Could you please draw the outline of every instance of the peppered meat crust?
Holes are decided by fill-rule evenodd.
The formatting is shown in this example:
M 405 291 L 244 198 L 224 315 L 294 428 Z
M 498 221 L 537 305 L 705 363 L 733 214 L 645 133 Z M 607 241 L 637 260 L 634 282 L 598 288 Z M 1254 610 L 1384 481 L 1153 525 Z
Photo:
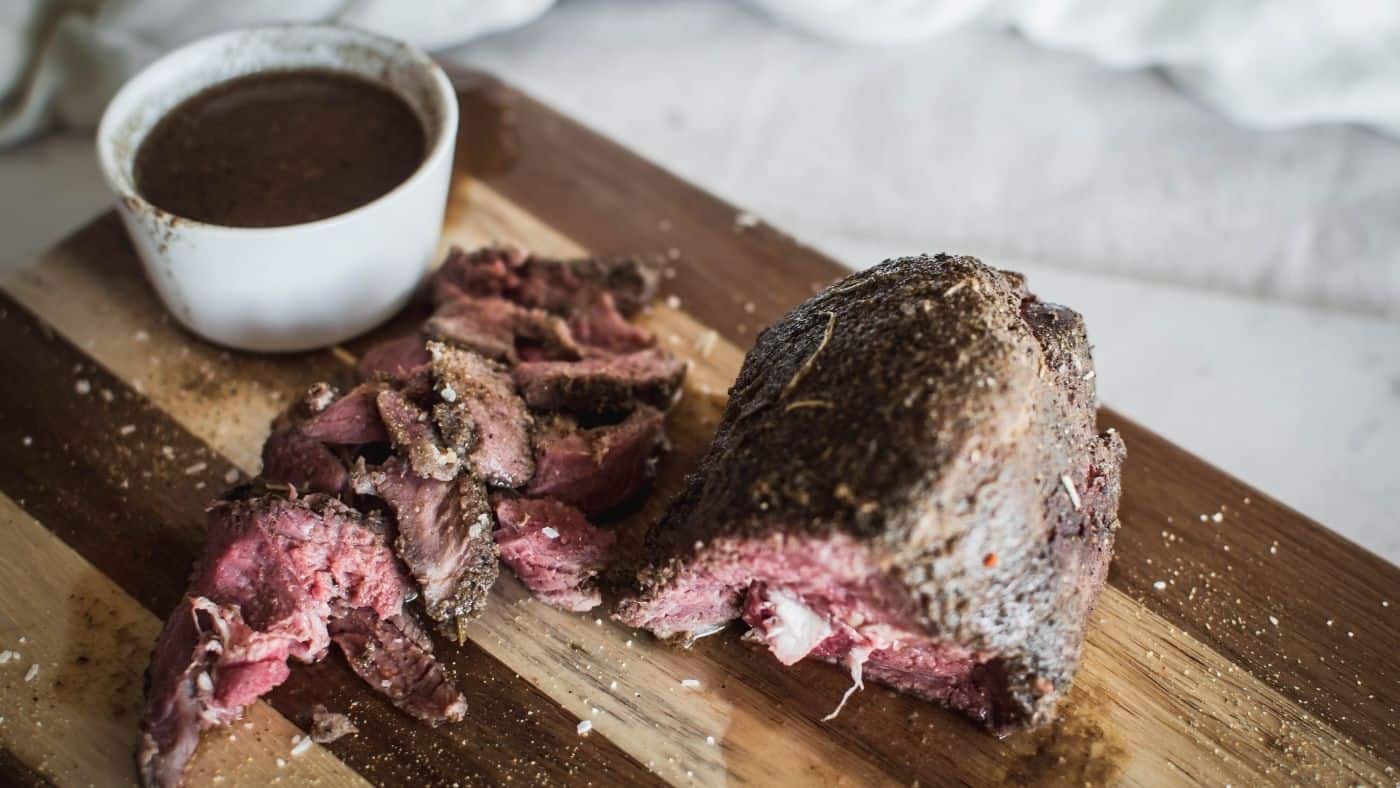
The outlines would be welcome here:
M 712 446 L 648 542 L 649 564 L 639 573 L 639 601 L 657 597 L 681 571 L 717 557 L 706 545 L 793 535 L 853 537 L 907 591 L 919 622 L 934 639 L 992 655 L 1008 686 L 992 723 L 996 727 L 1047 720 L 1077 667 L 1087 615 L 1101 589 L 1112 549 L 1124 445 L 1115 432 L 1096 432 L 1093 372 L 1083 320 L 1071 310 L 1039 302 L 1019 275 L 997 271 L 972 258 L 941 255 L 894 259 L 837 283 L 762 332 L 744 362 Z

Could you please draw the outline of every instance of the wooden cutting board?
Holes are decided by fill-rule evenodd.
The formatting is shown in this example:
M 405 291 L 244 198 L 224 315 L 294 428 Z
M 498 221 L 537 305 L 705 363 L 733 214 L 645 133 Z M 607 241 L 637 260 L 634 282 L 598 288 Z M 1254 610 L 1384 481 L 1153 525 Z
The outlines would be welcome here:
M 193 766 L 191 783 L 570 784 L 1203 783 L 1395 784 L 1400 756 L 1400 570 L 1106 409 L 1100 423 L 1120 429 L 1128 446 L 1117 560 L 1090 627 L 1083 663 L 1059 724 L 999 740 L 934 707 L 873 686 L 858 694 L 835 721 L 822 722 L 849 683 L 842 670 L 817 663 L 785 668 L 726 633 L 682 652 L 593 615 L 564 614 L 534 602 L 513 578 L 504 576 L 466 646 L 438 645 L 468 695 L 470 714 L 460 725 L 430 730 L 406 719 L 361 683 L 338 657 L 294 670 L 292 678 L 228 731 L 207 735 Z M 0 651 L 14 652 L 0 668 L 0 782 L 23 784 L 130 784 L 142 672 L 161 619 L 174 607 L 200 545 L 204 503 L 234 480 L 257 472 L 259 449 L 272 416 L 312 381 L 342 378 L 372 336 L 320 353 L 272 358 L 229 352 L 200 341 L 173 324 L 154 300 L 117 220 L 109 214 L 82 228 L 3 286 L 0 315 Z M 663 265 L 666 299 L 644 321 L 694 366 L 669 428 L 677 448 L 662 467 L 660 488 L 629 528 L 653 518 L 703 448 L 754 332 L 844 272 L 835 263 L 488 77 L 459 74 L 464 129 L 444 244 L 512 241 L 549 254 L 641 254 Z M 360 734 L 293 756 L 297 727 L 314 701 L 350 714 Z M 408 315 L 376 336 L 400 332 L 415 319 Z

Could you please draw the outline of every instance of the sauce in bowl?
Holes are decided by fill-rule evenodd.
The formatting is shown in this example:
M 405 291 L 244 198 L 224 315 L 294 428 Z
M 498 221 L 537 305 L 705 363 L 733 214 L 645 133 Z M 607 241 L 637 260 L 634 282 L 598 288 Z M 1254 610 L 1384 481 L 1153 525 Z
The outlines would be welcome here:
M 138 148 L 134 163 L 135 189 L 152 204 L 177 216 L 217 225 L 237 227 L 276 227 L 310 222 L 341 214 L 375 200 L 406 180 L 424 161 L 427 141 L 423 125 L 409 104 L 389 89 L 362 78 L 327 70 L 304 69 L 258 73 L 217 84 L 181 102 L 157 123 Z

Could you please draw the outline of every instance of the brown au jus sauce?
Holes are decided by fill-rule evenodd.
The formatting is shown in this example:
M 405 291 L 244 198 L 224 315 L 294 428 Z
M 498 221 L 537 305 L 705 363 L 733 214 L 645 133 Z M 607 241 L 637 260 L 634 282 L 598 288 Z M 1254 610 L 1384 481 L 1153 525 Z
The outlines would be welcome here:
M 212 224 L 241 227 L 273 227 L 309 222 L 343 213 L 378 198 L 408 178 L 424 160 L 427 138 L 418 116 L 398 94 L 364 79 L 331 71 L 309 69 L 259 73 L 217 84 L 181 102 L 154 126 L 137 151 L 134 170 L 137 191 L 152 204 L 175 215 Z

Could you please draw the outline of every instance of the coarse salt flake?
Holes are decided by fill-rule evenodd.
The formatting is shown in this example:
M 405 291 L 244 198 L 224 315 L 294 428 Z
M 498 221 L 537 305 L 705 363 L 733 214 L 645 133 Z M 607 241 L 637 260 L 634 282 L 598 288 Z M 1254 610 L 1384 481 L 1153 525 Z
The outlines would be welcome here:
M 198 461 L 186 467 L 184 470 L 185 475 L 194 475 L 202 472 L 208 468 L 207 463 L 202 461 Z
M 1166 589 L 1167 585 L 1166 581 L 1158 580 L 1153 583 L 1153 588 L 1158 591 L 1162 591 Z
M 20 653 L 12 650 L 0 651 L 0 666 L 13 660 L 17 660 L 21 657 Z
M 119 427 L 119 434 L 124 437 L 129 436 L 135 433 L 136 429 L 135 425 L 131 424 L 127 424 Z
M 39 675 L 40 667 L 38 663 L 31 664 L 24 677 L 24 682 L 31 682 Z
M 298 757 L 311 749 L 313 742 L 310 737 L 299 738 L 292 748 L 290 754 L 294 757 Z
M 86 395 L 90 393 L 92 389 L 91 383 L 85 379 L 79 379 L 75 384 L 75 391 L 80 395 Z
M 1067 474 L 1062 474 L 1060 479 L 1068 494 L 1074 509 L 1078 511 L 1081 507 L 1081 500 L 1073 482 Z
M 688 678 L 680 682 L 681 686 L 691 689 L 701 688 L 701 683 L 698 679 Z
M 227 471 L 222 479 L 228 484 L 233 484 L 237 482 L 240 477 L 240 471 L 235 468 Z
M 1267 617 L 1271 624 L 1276 627 L 1279 626 L 1279 619 L 1275 616 L 1271 615 Z
M 579 722 L 576 728 L 577 734 L 582 736 L 587 734 L 593 729 L 593 721 L 586 719 Z
M 550 526 L 545 526 L 540 530 L 546 537 L 552 540 L 559 538 L 560 534 L 556 529 Z

